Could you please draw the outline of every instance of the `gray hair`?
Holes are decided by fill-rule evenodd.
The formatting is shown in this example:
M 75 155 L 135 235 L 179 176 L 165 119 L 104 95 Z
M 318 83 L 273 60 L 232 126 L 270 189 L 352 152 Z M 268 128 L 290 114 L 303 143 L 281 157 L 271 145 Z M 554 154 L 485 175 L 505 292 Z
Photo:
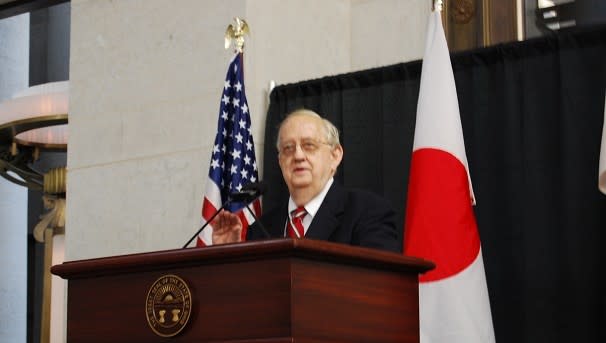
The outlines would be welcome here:
M 279 151 L 280 137 L 280 132 L 284 123 L 292 117 L 297 116 L 307 116 L 319 119 L 322 121 L 325 130 L 326 138 L 326 143 L 333 147 L 333 148 L 340 145 L 339 135 L 339 131 L 336 126 L 326 119 L 322 117 L 314 111 L 306 109 L 298 109 L 290 112 L 280 124 L 278 128 L 278 133 L 276 141 L 276 147 Z

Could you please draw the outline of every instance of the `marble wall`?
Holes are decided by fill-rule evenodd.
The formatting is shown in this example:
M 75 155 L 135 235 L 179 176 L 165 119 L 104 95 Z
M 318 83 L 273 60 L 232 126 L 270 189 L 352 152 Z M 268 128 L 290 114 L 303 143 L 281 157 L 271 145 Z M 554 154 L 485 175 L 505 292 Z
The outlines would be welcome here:
M 67 260 L 177 248 L 183 245 L 199 226 L 201 204 L 225 72 L 232 53 L 223 49 L 223 32 L 234 16 L 241 16 L 248 21 L 251 31 L 245 50 L 245 76 L 258 160 L 262 161 L 263 135 L 269 81 L 288 83 L 422 58 L 430 1 L 370 0 L 175 0 L 137 0 L 123 1 L 101 0 L 71 0 L 70 99 L 70 136 L 68 154 L 67 226 L 65 240 Z

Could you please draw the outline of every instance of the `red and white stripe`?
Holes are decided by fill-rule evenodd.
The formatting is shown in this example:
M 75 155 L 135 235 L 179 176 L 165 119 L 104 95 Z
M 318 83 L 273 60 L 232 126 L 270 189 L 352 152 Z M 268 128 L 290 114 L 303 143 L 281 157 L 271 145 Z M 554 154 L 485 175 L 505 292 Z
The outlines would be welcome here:
M 451 343 L 495 342 L 479 235 L 472 206 L 475 202 L 469 174 L 455 84 L 450 58 L 439 11 L 434 11 L 430 17 L 424 58 L 423 62 L 407 202 L 404 241 L 404 254 L 426 258 L 436 263 L 436 269 L 420 276 L 419 281 L 420 328 L 421 342 L 426 343 L 446 342 Z

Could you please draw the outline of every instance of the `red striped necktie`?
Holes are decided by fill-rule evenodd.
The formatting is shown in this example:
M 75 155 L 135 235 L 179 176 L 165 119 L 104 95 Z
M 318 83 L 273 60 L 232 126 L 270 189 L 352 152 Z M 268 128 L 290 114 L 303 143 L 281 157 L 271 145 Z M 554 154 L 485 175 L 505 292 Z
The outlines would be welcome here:
M 300 238 L 304 237 L 304 232 L 305 234 L 303 223 L 303 219 L 307 213 L 304 207 L 301 206 L 291 212 L 291 220 L 288 221 L 287 230 L 288 236 L 294 238 Z M 294 224 L 294 229 L 293 227 Z

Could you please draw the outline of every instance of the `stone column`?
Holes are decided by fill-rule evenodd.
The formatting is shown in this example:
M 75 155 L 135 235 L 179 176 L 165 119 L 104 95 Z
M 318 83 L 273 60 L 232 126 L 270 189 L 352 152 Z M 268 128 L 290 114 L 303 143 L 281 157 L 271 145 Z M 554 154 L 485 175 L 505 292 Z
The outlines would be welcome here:
M 2 304 L 4 314 L 0 323 L 0 342 L 25 342 L 27 338 L 27 213 L 27 189 L 12 183 L 0 177 L 0 261 L 0 304 Z M 0 20 L 0 101 L 8 99 L 15 93 L 28 87 L 29 41 L 29 14 L 20 15 Z

